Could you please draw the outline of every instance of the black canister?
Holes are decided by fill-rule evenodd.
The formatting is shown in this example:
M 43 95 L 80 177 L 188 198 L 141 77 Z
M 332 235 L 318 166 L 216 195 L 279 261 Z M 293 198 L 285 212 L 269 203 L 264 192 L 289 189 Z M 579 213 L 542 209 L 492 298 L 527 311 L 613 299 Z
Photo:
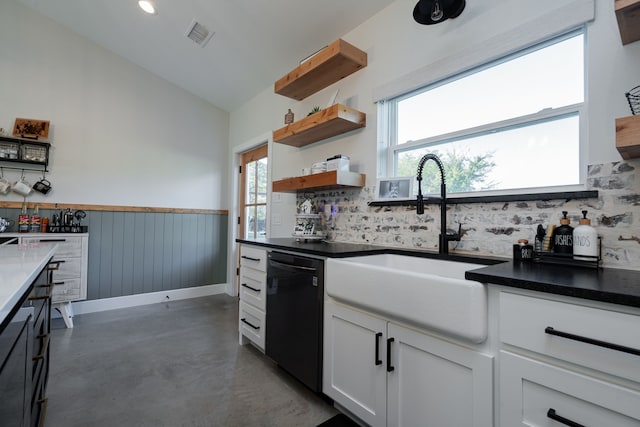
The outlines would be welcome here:
M 513 258 L 515 262 L 524 261 L 531 261 L 533 258 L 533 246 L 529 244 L 527 240 L 520 240 L 518 244 L 513 244 Z
M 560 221 L 560 226 L 555 230 L 554 235 L 554 253 L 573 255 L 573 227 L 570 226 L 570 221 L 567 217 L 567 211 L 563 211 L 563 217 Z

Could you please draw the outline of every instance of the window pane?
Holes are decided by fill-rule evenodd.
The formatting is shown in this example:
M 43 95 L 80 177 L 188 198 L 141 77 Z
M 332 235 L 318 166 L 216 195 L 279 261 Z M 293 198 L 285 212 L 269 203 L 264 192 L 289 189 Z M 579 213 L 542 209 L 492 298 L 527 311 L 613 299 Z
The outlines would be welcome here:
M 256 162 L 257 174 L 257 203 L 266 203 L 267 195 L 267 158 L 263 158 Z
M 250 204 L 256 203 L 256 162 L 254 161 L 246 164 L 246 182 L 245 189 L 246 187 L 245 203 Z
M 484 190 L 498 190 L 579 184 L 579 118 L 577 114 L 536 123 L 526 126 L 473 136 L 451 142 L 440 143 L 418 149 L 396 152 L 397 176 L 416 176 L 418 163 L 423 155 L 429 153 L 436 153 L 444 164 L 448 193 Z M 427 162 L 423 171 L 423 193 L 439 193 L 440 179 L 434 162 Z
M 244 234 L 246 238 L 251 238 L 255 237 L 255 227 L 256 223 L 255 218 L 255 206 L 246 206 L 245 209 L 245 234 Z
M 257 219 L 256 226 L 256 236 L 266 236 L 266 205 L 260 205 L 256 207 L 256 215 Z
M 398 126 L 397 145 L 447 133 L 535 113 L 546 108 L 552 108 L 584 102 L 583 36 L 581 34 L 472 74 L 434 88 L 429 88 L 424 92 L 398 102 Z

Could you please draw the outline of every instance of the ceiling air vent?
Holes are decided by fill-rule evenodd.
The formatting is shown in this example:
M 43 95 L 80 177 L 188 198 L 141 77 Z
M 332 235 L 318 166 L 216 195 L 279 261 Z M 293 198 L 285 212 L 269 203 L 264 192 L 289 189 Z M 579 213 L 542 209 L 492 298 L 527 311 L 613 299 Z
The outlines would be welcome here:
M 215 33 L 211 31 L 201 24 L 194 19 L 189 26 L 185 34 L 189 38 L 201 47 L 204 47 L 211 38 Z

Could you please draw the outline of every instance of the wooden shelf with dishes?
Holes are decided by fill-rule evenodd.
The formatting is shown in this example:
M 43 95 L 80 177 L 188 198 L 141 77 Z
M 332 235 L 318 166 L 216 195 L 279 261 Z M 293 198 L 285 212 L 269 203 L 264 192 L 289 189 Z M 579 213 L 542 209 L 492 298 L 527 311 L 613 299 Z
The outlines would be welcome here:
M 640 40 L 640 0 L 615 0 L 615 13 L 623 45 L 625 45 Z
M 616 148 L 624 159 L 640 158 L 640 115 L 633 115 L 615 119 L 616 133 Z
M 366 126 L 366 114 L 341 104 L 335 104 L 327 108 L 277 130 L 273 131 L 273 140 L 275 142 L 297 147 L 301 147 L 310 144 Z
M 275 82 L 274 87 L 275 93 L 297 100 L 302 100 L 359 70 L 367 66 L 367 54 L 361 50 L 341 39 L 338 39 L 305 60 L 297 67 Z
M 367 54 L 361 50 L 341 39 L 339 39 L 302 61 L 300 65 L 274 83 L 275 93 L 297 100 L 302 100 L 367 66 Z M 301 147 L 366 126 L 366 114 L 342 104 L 334 104 L 318 112 L 273 131 L 273 142 L 297 147 Z M 365 187 L 365 174 L 335 170 L 326 172 L 284 179 L 272 182 L 272 191 L 279 192 L 313 191 L 338 188 Z
M 294 192 L 306 190 L 311 191 L 353 187 L 354 188 L 361 188 L 365 186 L 366 180 L 366 175 L 354 172 L 340 171 L 335 170 L 331 171 L 308 175 L 287 178 L 272 182 L 272 191 L 277 192 Z

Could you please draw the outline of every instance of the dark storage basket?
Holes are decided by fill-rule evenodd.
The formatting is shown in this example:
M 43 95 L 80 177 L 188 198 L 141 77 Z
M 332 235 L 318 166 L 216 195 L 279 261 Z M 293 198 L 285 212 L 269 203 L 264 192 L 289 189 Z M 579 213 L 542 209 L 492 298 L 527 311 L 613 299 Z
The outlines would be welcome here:
M 632 89 L 628 92 L 625 95 L 628 101 L 631 110 L 633 115 L 640 114 L 640 86 L 636 86 L 636 87 Z

